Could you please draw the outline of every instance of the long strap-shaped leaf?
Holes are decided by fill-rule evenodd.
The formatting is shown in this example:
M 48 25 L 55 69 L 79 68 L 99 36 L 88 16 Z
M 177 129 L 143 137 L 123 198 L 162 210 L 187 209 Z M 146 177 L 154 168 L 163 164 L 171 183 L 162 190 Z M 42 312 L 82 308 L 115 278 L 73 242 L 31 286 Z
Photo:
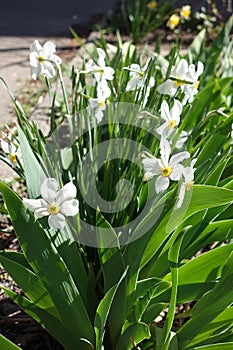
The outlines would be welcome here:
M 108 315 L 115 295 L 118 288 L 122 281 L 125 277 L 127 272 L 127 268 L 116 285 L 115 283 L 115 285 L 111 288 L 110 288 L 101 301 L 97 309 L 94 324 L 96 336 L 96 350 L 101 350 L 102 348 L 104 335 L 105 331 L 105 327 Z
M 222 276 L 218 284 L 209 292 L 203 295 L 203 296 L 198 302 L 195 306 L 192 311 L 192 317 L 177 333 L 179 346 L 183 349 L 188 349 L 191 345 L 195 345 L 195 337 L 203 332 L 211 321 L 232 304 L 233 296 L 232 284 L 231 283 L 233 276 L 233 252 L 224 266 Z
M 71 331 L 77 340 L 77 337 L 87 339 L 93 344 L 94 340 L 94 331 L 83 302 L 72 278 L 63 260 L 59 255 L 56 249 L 49 239 L 46 233 L 34 217 L 24 205 L 18 196 L 9 188 L 4 184 L 0 182 L 0 188 L 6 205 L 23 251 L 27 259 L 35 272 L 39 277 L 46 288 L 52 299 L 64 324 L 69 324 Z
M 75 338 L 69 328 L 69 324 L 65 324 L 55 318 L 45 310 L 38 307 L 26 298 L 10 290 L 3 288 L 3 289 L 8 296 L 20 307 L 29 315 L 32 317 L 56 339 L 63 345 L 66 350 L 77 350 L 78 346 L 82 346 L 83 345 L 79 338 Z M 85 345 L 82 349 L 90 350 L 90 347 L 85 347 Z M 5 350 L 5 348 L 1 348 L 1 350 Z
M 16 283 L 24 292 L 30 299 L 36 305 L 50 313 L 55 317 L 59 319 L 59 316 L 53 302 L 50 297 L 40 279 L 31 271 L 12 259 L 17 258 L 18 253 L 14 254 L 8 254 L 8 252 L 0 252 L 0 262 Z
M 17 346 L 0 334 L 0 348 L 6 350 L 22 350 L 21 348 Z

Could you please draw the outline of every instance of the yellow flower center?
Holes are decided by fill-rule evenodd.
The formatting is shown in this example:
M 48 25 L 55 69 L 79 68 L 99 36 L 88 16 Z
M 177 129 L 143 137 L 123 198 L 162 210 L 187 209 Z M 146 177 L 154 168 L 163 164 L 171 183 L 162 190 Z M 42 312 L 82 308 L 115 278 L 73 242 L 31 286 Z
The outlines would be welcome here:
M 157 2 L 155 1 L 150 1 L 147 5 L 148 8 L 153 10 L 157 8 Z
M 173 14 L 168 21 L 167 25 L 172 29 L 173 29 L 179 25 L 180 21 L 180 17 L 178 15 L 174 14 Z
M 172 172 L 172 169 L 169 165 L 168 167 L 164 167 L 162 170 L 162 176 L 165 177 L 169 177 L 170 176 Z
M 180 81 L 176 80 L 175 83 L 176 86 L 178 87 L 183 85 L 184 83 Z
M 186 19 L 190 17 L 191 13 L 191 6 L 187 5 L 188 6 L 183 6 L 180 13 L 181 17 L 185 18 Z
M 38 60 L 40 63 L 44 61 L 45 60 L 43 56 L 41 55 L 39 55 L 38 58 Z
M 99 101 L 98 103 L 98 107 L 103 107 L 105 105 L 105 101 Z
M 188 191 L 193 187 L 194 183 L 194 181 L 190 181 L 192 182 L 188 182 L 185 186 L 186 190 Z
M 54 215 L 58 214 L 60 212 L 60 208 L 59 207 L 56 203 L 52 203 L 48 206 L 47 210 L 49 214 Z
M 193 86 L 194 89 L 198 89 L 200 82 L 201 81 L 197 81 Z
M 17 161 L 17 158 L 15 153 L 14 155 L 13 153 L 9 155 L 9 159 L 14 163 L 18 162 Z
M 175 120 L 171 120 L 169 123 L 169 128 L 175 128 L 176 126 L 177 125 Z

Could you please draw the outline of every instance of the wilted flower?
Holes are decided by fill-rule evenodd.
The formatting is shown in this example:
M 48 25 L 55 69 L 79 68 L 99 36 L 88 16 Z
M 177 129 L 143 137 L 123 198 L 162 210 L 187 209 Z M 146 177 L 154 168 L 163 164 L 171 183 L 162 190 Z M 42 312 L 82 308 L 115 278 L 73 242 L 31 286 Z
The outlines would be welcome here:
M 103 49 L 99 48 L 97 48 L 98 56 L 97 65 L 91 58 L 86 64 L 86 70 L 83 72 L 88 73 L 93 73 L 94 77 L 98 84 L 104 80 L 113 80 L 115 71 L 112 67 L 106 65 L 105 61 L 106 55 Z
M 169 106 L 165 99 L 162 103 L 161 108 L 161 118 L 166 121 L 160 127 L 156 129 L 157 133 L 163 137 L 167 138 L 179 124 L 180 122 L 180 116 L 182 112 L 182 105 L 178 100 L 174 99 L 174 103 L 173 107 L 169 110 Z
M 59 185 L 56 179 L 52 178 L 46 178 L 43 182 L 41 186 L 41 199 L 23 199 L 24 204 L 28 207 L 28 209 L 34 213 L 36 219 L 46 216 L 48 216 L 48 222 L 50 227 L 55 230 L 62 229 L 64 228 L 66 221 L 65 217 L 74 216 L 79 212 L 79 203 L 77 199 L 75 199 L 77 192 L 77 190 L 74 184 L 70 182 L 66 184 L 59 190 Z
M 61 64 L 62 61 L 60 57 L 55 54 L 56 50 L 56 46 L 52 42 L 48 41 L 42 47 L 37 39 L 36 39 L 30 47 L 30 51 L 31 51 L 29 59 L 30 59 L 31 70 L 32 78 L 35 80 L 39 74 L 41 74 L 45 77 L 49 78 L 53 78 L 55 76 L 56 72 L 56 71 L 55 67 Z
M 170 180 L 178 181 L 181 177 L 183 172 L 183 165 L 179 164 L 185 159 L 190 158 L 190 153 L 185 151 L 175 154 L 170 157 L 171 153 L 171 148 L 169 143 L 166 139 L 162 138 L 160 144 L 160 148 L 161 160 L 151 155 L 144 155 L 144 158 L 142 162 L 145 172 L 144 179 L 148 180 L 155 176 L 158 176 L 155 182 L 155 191 L 158 193 L 166 190 L 169 186 Z
M 175 14 L 171 15 L 171 16 L 167 22 L 167 26 L 172 30 L 173 30 L 178 26 L 180 22 L 180 17 L 176 14 Z
M 150 59 L 148 59 L 144 66 L 142 68 L 138 65 L 140 64 L 132 64 L 128 67 L 124 69 L 128 69 L 130 71 L 129 76 L 130 74 L 130 79 L 127 84 L 126 89 L 126 91 L 132 91 L 136 89 L 141 87 L 145 81 L 145 73 L 148 67 Z
M 180 17 L 186 20 L 188 20 L 190 18 L 191 14 L 191 6 L 189 5 L 185 5 L 184 7 L 183 5 L 180 11 Z

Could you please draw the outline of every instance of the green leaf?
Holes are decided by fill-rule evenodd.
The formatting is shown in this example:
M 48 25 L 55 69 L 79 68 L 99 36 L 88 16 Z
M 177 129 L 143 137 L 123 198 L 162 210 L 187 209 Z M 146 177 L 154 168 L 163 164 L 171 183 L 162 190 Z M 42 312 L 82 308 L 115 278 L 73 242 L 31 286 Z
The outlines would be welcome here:
M 116 346 L 116 350 L 123 350 L 121 349 L 127 350 L 131 350 L 135 344 L 139 344 L 142 340 L 150 338 L 150 334 L 149 327 L 145 324 L 141 322 L 140 323 L 130 324 L 128 328 L 125 329 L 123 333 L 120 337 L 118 342 Z
M 40 191 L 41 185 L 46 176 L 41 166 L 35 156 L 23 131 L 18 125 L 18 130 L 20 146 L 21 151 L 23 160 L 25 174 L 27 185 L 27 189 L 29 196 L 29 197 L 34 198 L 38 197 L 40 195 Z
M 48 294 L 46 289 L 39 278 L 31 271 L 18 263 L 14 261 L 9 258 L 7 253 L 0 252 L 0 262 L 16 283 L 24 292 L 30 299 L 35 305 L 45 310 L 50 313 L 55 317 L 59 319 L 58 314 L 53 302 Z
M 192 192 L 188 191 L 190 193 L 190 197 L 186 198 L 181 208 L 172 212 L 167 225 L 167 232 L 169 232 L 173 229 L 177 227 L 182 221 L 195 213 L 200 211 L 204 209 L 208 209 L 214 207 L 218 207 L 227 204 L 231 203 L 233 200 L 233 191 L 223 188 L 214 186 L 204 185 L 194 185 Z
M 206 29 L 202 29 L 194 39 L 193 42 L 189 45 L 188 50 L 188 55 L 192 57 L 193 60 L 198 60 L 202 52 L 206 37 Z
M 200 346 L 192 348 L 192 350 L 232 350 L 233 348 L 233 342 L 226 342 L 228 343 L 224 343 L 208 345 Z
M 5 288 L 2 288 L 9 297 L 29 315 L 32 317 L 56 339 L 63 345 L 66 350 L 77 350 L 77 346 L 79 346 L 84 350 L 90 350 L 90 346 L 85 346 L 80 340 L 78 335 L 73 334 L 70 329 L 69 324 L 65 324 L 61 321 L 55 318 L 44 310 L 38 307 L 26 298 L 12 291 Z
M 4 337 L 4 336 L 0 334 L 0 348 L 6 350 L 22 350 L 21 348 L 17 346 L 9 340 Z
M 190 261 L 179 268 L 179 285 L 187 284 L 192 283 L 198 283 L 202 282 L 211 281 L 210 282 L 215 280 L 221 276 L 222 268 L 231 253 L 233 249 L 233 243 L 231 243 L 209 251 L 206 253 L 202 254 L 194 259 L 190 260 Z M 171 274 L 168 275 L 163 278 L 167 281 L 171 281 Z
M 112 287 L 112 288 L 108 290 L 104 297 L 101 301 L 97 309 L 94 323 L 94 327 L 96 336 L 96 350 L 101 350 L 102 348 L 104 335 L 105 331 L 105 327 L 108 315 L 114 298 L 117 290 L 120 284 L 125 277 L 126 276 L 127 268 L 124 273 L 121 277 L 117 284 Z
M 161 340 L 162 341 L 159 347 L 161 347 L 161 350 L 167 350 L 169 346 L 171 337 L 171 330 L 174 318 L 177 299 L 178 277 L 178 266 L 179 254 L 184 235 L 185 231 L 182 231 L 176 238 L 174 242 L 171 246 L 168 253 L 168 258 L 170 266 L 172 281 L 171 293 L 170 302 L 167 315 L 163 329 L 163 336 Z
M 27 208 L 23 204 L 19 197 L 3 183 L 0 183 L 0 188 L 6 205 L 23 251 L 34 271 L 39 277 L 54 303 L 61 319 L 66 323 L 70 325 L 70 329 L 76 337 L 85 338 L 89 340 L 93 343 L 94 339 L 94 331 L 83 302 L 67 267 L 46 233 Z
M 202 333 L 212 320 L 232 304 L 233 296 L 232 284 L 228 282 L 231 281 L 233 277 L 233 254 L 232 252 L 223 269 L 221 278 L 218 284 L 210 291 L 203 296 L 197 303 L 194 307 L 192 311 L 192 317 L 177 333 L 179 347 L 184 348 L 189 348 L 190 346 L 195 344 L 195 337 Z

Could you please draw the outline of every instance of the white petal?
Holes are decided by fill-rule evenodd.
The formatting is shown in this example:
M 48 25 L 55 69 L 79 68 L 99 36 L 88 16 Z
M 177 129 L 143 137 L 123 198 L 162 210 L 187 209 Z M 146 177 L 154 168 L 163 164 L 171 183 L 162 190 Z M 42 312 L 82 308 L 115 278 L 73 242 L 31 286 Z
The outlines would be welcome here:
M 177 164 L 172 167 L 172 172 L 170 176 L 170 179 L 174 181 L 176 181 L 180 180 L 181 177 L 183 173 L 184 169 L 183 165 L 179 164 Z
M 164 120 L 169 121 L 170 121 L 171 117 L 170 116 L 169 106 L 167 102 L 167 101 L 164 100 L 161 105 L 161 116 Z
M 50 215 L 48 214 L 50 213 L 46 210 L 48 209 L 42 208 L 38 209 L 34 212 L 34 214 L 36 219 L 38 219 L 42 217 Z
M 186 184 L 182 183 L 180 189 L 178 197 L 178 200 L 175 206 L 175 209 L 179 209 L 182 205 L 184 200 L 185 192 L 185 185 Z
M 171 147 L 169 141 L 167 140 L 163 137 L 162 136 L 160 143 L 160 148 L 161 160 L 163 164 L 163 166 L 168 166 L 169 162 L 169 159 L 171 151 Z
M 152 158 L 146 158 L 142 160 L 143 167 L 145 171 L 145 172 L 150 173 L 153 175 L 156 175 L 161 174 L 162 165 L 159 159 L 158 159 L 154 157 Z
M 204 66 L 202 62 L 200 61 L 198 61 L 197 68 L 197 72 L 196 73 L 198 78 L 201 74 L 202 74 L 204 70 Z
M 54 67 L 53 63 L 45 61 L 44 61 L 41 66 L 41 74 L 50 79 L 54 77 L 56 75 L 56 71 Z
M 74 184 L 70 182 L 66 184 L 58 191 L 56 198 L 56 203 L 60 206 L 63 202 L 74 199 L 76 197 L 77 191 L 77 190 Z
M 134 76 L 133 78 L 129 80 L 126 87 L 126 91 L 132 91 L 136 89 L 137 87 L 138 89 L 138 85 L 140 81 L 140 78 L 138 76 Z
M 38 58 L 38 53 L 36 52 L 31 52 L 29 58 L 30 64 L 32 67 L 36 67 L 36 69 L 39 65 Z
M 137 64 L 131 64 L 129 67 L 130 70 L 132 70 L 130 73 L 131 76 L 134 76 L 136 72 L 140 72 L 140 70 L 141 70 L 139 65 Z
M 188 63 L 185 59 L 181 59 L 177 66 L 176 70 L 177 74 L 176 78 L 177 77 L 180 78 L 184 76 L 186 73 L 187 75 L 188 69 Z
M 50 41 L 47 41 L 43 46 L 43 53 L 48 57 L 56 52 L 56 45 Z
M 64 228 L 66 222 L 65 217 L 63 214 L 59 213 L 55 215 L 50 215 L 48 219 L 48 223 L 51 228 L 55 230 L 61 229 L 60 230 Z
M 99 48 L 97 48 L 97 53 L 98 51 L 99 58 L 97 62 L 100 67 L 105 67 L 105 59 L 106 55 L 103 49 Z
M 1 147 L 4 152 L 8 154 L 10 154 L 11 153 L 10 148 L 10 147 L 9 143 L 3 140 L 1 140 Z
M 169 187 L 169 184 L 170 182 L 168 177 L 159 176 L 156 180 L 155 185 L 155 189 L 157 193 L 164 191 Z
M 44 201 L 41 199 L 31 199 L 23 198 L 23 202 L 27 207 L 30 211 L 34 212 L 34 211 L 44 207 Z
M 38 67 L 31 67 L 31 73 L 32 79 L 36 80 L 38 75 L 40 74 L 40 68 Z
M 65 202 L 61 204 L 60 209 L 61 213 L 66 216 L 75 216 L 79 211 L 79 203 L 77 199 L 71 199 L 73 200 L 65 201 Z
M 43 199 L 44 199 L 49 203 L 55 202 L 57 193 L 59 186 L 59 185 L 56 179 L 52 178 L 46 178 L 43 182 L 41 186 L 41 195 Z
M 105 106 L 100 107 L 102 108 L 97 108 L 95 111 L 95 116 L 97 120 L 97 123 L 100 123 L 102 120 L 104 115 L 103 110 L 107 107 Z
M 182 112 L 182 106 L 181 102 L 175 99 L 174 100 L 174 104 L 170 111 L 171 119 L 171 120 L 175 120 L 177 124 L 178 125 L 180 121 L 180 116 Z
M 170 164 L 172 168 L 177 164 L 181 162 L 185 159 L 191 158 L 190 157 L 190 153 L 186 151 L 182 152 L 176 154 L 172 156 L 170 160 Z
M 160 126 L 160 127 L 156 129 L 156 132 L 160 135 L 164 137 L 167 137 L 170 132 L 169 132 L 171 128 L 169 128 L 169 123 L 166 121 L 165 123 Z M 172 133 L 172 130 L 171 131 Z
M 105 67 L 103 77 L 105 78 L 103 79 L 109 80 L 113 80 L 115 71 L 112 67 Z
M 40 45 L 38 40 L 35 40 L 30 46 L 30 51 L 36 51 L 37 53 L 42 50 L 42 46 Z
M 172 97 L 174 96 L 178 88 L 179 87 L 175 86 L 174 81 L 173 81 L 169 79 L 167 80 L 158 86 L 158 92 L 161 94 L 167 94 L 171 96 Z
M 62 63 L 62 59 L 58 56 L 54 54 L 53 53 L 50 57 L 50 59 L 58 65 L 60 65 Z

